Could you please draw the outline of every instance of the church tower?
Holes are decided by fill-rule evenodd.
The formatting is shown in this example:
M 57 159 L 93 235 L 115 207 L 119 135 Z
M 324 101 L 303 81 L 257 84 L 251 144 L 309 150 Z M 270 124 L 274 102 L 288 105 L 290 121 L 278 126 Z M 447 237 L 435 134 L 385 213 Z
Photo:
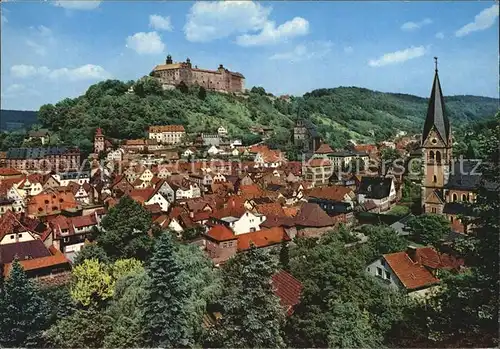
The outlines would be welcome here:
M 103 133 L 101 128 L 97 128 L 96 131 L 94 138 L 94 152 L 97 153 L 98 153 L 105 150 L 105 141 Z
M 422 135 L 422 141 L 421 145 L 422 153 L 423 172 L 422 187 L 422 209 L 424 213 L 436 213 L 441 214 L 445 203 L 444 188 L 448 181 L 452 158 L 452 141 L 450 125 L 446 110 L 442 91 L 439 79 L 437 64 L 437 57 L 434 57 L 435 61 L 435 74 Z

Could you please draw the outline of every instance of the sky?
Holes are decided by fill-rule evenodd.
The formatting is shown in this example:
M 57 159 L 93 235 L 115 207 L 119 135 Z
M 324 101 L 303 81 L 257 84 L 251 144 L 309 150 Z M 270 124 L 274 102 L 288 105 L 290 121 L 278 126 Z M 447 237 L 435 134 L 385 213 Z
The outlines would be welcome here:
M 260 86 L 275 94 L 301 95 L 314 89 L 344 86 L 358 86 L 385 92 L 407 93 L 427 97 L 430 92 L 434 70 L 434 56 L 438 56 L 441 83 L 445 95 L 461 95 L 465 94 L 498 97 L 499 58 L 498 45 L 498 2 L 424 2 L 353 2 L 300 2 L 204 1 L 200 2 L 130 1 L 59 1 L 27 2 L 4 0 L 1 5 L 1 109 L 38 110 L 41 105 L 79 96 L 95 83 L 106 79 L 135 80 L 149 73 L 155 65 L 163 63 L 167 54 L 171 54 L 174 61 L 185 61 L 188 56 L 193 64 L 206 69 L 216 69 L 219 64 L 245 75 L 245 87 Z

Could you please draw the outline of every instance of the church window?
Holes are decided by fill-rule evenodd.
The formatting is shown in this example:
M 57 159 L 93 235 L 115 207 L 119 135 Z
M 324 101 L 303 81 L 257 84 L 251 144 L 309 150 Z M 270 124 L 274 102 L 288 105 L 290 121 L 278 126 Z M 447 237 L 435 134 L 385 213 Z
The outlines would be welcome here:
M 437 163 L 441 163 L 441 153 L 438 151 L 436 151 L 436 161 Z
M 468 201 L 468 198 L 466 194 L 462 194 L 462 201 Z
M 429 153 L 429 158 L 430 160 L 434 160 L 434 151 L 431 150 Z
M 454 193 L 452 197 L 453 202 L 456 202 L 458 198 L 457 199 L 457 194 Z
M 433 177 L 433 182 L 436 183 L 437 181 L 437 177 L 435 174 Z
M 435 207 L 432 207 L 432 213 L 436 213 L 437 212 Z

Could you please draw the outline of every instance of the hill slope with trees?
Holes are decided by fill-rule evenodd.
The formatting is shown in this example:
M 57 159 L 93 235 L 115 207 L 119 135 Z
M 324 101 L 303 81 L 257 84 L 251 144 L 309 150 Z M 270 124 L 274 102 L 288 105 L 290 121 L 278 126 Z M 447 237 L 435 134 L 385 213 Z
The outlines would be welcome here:
M 203 132 L 215 132 L 220 125 L 226 126 L 232 136 L 242 138 L 244 142 L 254 141 L 256 137 L 249 132 L 250 126 L 271 126 L 275 133 L 269 143 L 283 145 L 290 140 L 293 126 L 299 114 L 316 125 L 321 136 L 334 147 L 343 147 L 350 138 L 363 142 L 377 141 L 388 138 L 399 130 L 418 133 L 422 127 L 427 107 L 427 99 L 409 95 L 385 93 L 354 87 L 345 87 L 315 90 L 301 97 L 279 98 L 267 93 L 262 87 L 255 87 L 246 94 L 239 96 L 206 91 L 202 88 L 188 88 L 184 85 L 174 90 L 163 91 L 157 81 L 150 77 L 144 77 L 136 81 L 123 82 L 116 80 L 109 80 L 90 86 L 85 94 L 73 99 L 65 99 L 53 105 L 43 105 L 38 112 L 39 124 L 57 133 L 63 144 L 79 146 L 85 151 L 91 151 L 94 129 L 101 126 L 108 137 L 130 139 L 145 137 L 148 125 L 181 124 L 185 125 L 188 133 Z M 470 96 L 454 96 L 445 98 L 453 127 L 457 128 L 465 123 L 493 116 L 498 108 L 498 99 Z M 131 86 L 134 92 L 128 91 Z

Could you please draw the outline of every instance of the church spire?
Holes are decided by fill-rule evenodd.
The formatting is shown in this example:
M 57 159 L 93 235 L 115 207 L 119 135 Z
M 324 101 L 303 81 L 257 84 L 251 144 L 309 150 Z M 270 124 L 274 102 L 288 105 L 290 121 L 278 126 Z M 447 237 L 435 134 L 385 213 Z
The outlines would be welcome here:
M 434 57 L 435 63 L 435 74 L 433 84 L 429 101 L 427 114 L 422 135 L 422 143 L 426 140 L 431 130 L 434 128 L 441 137 L 444 143 L 448 145 L 450 129 L 449 119 L 446 113 L 443 95 L 439 79 L 437 64 L 437 57 Z

